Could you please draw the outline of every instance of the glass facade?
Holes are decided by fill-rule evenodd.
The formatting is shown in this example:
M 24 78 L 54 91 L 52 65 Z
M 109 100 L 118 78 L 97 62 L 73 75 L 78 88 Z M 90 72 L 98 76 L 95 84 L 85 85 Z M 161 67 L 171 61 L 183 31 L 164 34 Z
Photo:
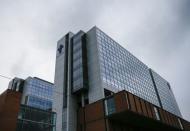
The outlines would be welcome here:
M 73 47 L 72 49 L 73 54 L 72 52 L 73 58 L 72 56 L 73 64 L 72 62 L 73 66 L 73 73 L 72 78 L 73 76 L 72 81 L 73 79 L 72 85 L 73 83 L 73 92 L 74 92 L 81 89 L 83 86 L 83 71 L 82 60 L 83 62 L 82 55 L 82 42 L 81 35 L 85 34 L 81 32 L 80 34 L 74 36 L 73 39 L 73 45 L 72 43 Z
M 38 78 L 34 78 L 30 77 L 28 78 L 27 78 L 25 82 L 23 95 L 24 97 L 24 102 L 23 104 L 34 107 L 46 110 L 51 110 L 52 108 L 52 102 L 53 88 L 53 84 L 45 81 Z
M 158 74 L 155 72 L 151 70 L 152 72 L 153 77 L 156 87 L 158 91 L 158 94 L 160 98 L 163 109 L 164 109 L 170 112 L 179 116 L 181 116 L 181 114 L 179 110 L 179 108 L 176 101 L 173 93 L 168 82 Z
M 151 77 L 149 72 L 149 68 L 129 52 L 112 39 L 103 32 L 97 28 L 96 29 L 96 34 L 98 47 L 100 66 L 101 78 L 105 89 L 106 88 L 111 91 L 118 92 L 116 91 L 126 90 L 150 102 L 158 106 L 160 106 L 158 100 Z
M 29 105 L 33 107 L 39 108 L 40 109 L 51 110 L 52 108 L 52 102 L 49 100 L 44 99 L 36 97 L 37 96 L 28 96 L 27 101 L 27 105 Z
M 112 114 L 116 112 L 115 102 L 114 97 L 112 97 L 107 99 L 103 102 L 105 102 L 106 114 L 107 115 L 108 115 Z
M 17 124 L 17 128 L 16 131 L 55 131 L 56 119 L 56 114 L 54 112 L 42 110 L 37 108 L 29 107 L 31 106 L 21 105 L 20 110 L 18 116 Z
M 87 71 L 86 54 L 86 45 L 84 32 L 80 31 L 75 35 L 73 36 L 72 41 L 71 51 L 72 63 L 71 61 L 72 69 L 72 92 L 74 93 L 78 91 L 85 90 L 88 88 Z

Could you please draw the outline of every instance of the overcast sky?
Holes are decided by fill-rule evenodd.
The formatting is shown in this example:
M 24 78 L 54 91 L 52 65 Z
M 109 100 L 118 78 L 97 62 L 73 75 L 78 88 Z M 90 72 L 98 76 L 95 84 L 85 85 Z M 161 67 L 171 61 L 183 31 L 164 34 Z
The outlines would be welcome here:
M 162 76 L 169 81 L 171 85 L 184 118 L 190 120 L 190 0 L 107 0 L 26 0 L 0 0 L 0 74 L 5 75 L 12 78 L 16 76 L 18 77 L 25 78 L 29 76 L 36 76 L 47 80 L 53 82 L 54 78 L 56 44 L 57 40 L 69 31 L 76 32 L 81 29 L 86 31 L 95 25 L 97 26 L 132 53 L 138 58 L 151 68 L 152 68 Z M 6 89 L 9 81 L 0 77 L 0 93 Z

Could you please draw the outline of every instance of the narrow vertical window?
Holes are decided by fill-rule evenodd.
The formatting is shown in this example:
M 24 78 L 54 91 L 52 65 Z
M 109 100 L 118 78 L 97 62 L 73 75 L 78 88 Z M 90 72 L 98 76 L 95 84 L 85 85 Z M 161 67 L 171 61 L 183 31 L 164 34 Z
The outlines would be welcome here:
M 114 98 L 112 97 L 110 98 L 105 100 L 105 105 L 106 115 L 108 115 L 112 114 L 116 111 Z
M 156 119 L 159 120 L 160 120 L 160 118 L 157 107 L 154 107 L 154 111 L 156 115 Z
M 128 109 L 130 109 L 130 105 L 128 97 L 128 96 L 127 92 L 126 95 L 124 96 L 126 96 L 127 108 Z
M 181 129 L 183 130 L 184 129 L 180 119 L 178 117 L 178 122 L 180 126 Z

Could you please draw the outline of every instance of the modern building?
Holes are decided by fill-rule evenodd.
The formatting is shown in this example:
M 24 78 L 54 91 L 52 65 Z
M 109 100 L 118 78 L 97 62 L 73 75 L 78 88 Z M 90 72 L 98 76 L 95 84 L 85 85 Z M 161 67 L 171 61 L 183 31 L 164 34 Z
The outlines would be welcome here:
M 23 104 L 34 107 L 41 109 L 48 110 L 52 110 L 52 104 L 53 90 L 54 84 L 53 84 L 49 82 L 36 77 L 28 77 L 25 81 L 24 83 L 23 94 L 21 102 L 21 104 Z
M 56 58 L 55 78 L 54 85 L 55 83 L 54 94 L 53 111 L 57 112 L 56 131 L 77 131 L 77 110 L 81 107 L 98 101 L 116 93 L 123 90 L 127 91 L 150 103 L 179 117 L 182 117 L 177 104 L 169 83 L 134 56 L 128 51 L 116 42 L 102 31 L 96 27 L 94 27 L 87 32 L 81 31 L 75 34 L 71 32 L 68 33 L 58 41 L 57 45 Z M 84 130 L 88 131 L 87 129 Z
M 52 98 L 53 84 L 49 82 L 36 77 L 32 78 L 33 77 L 29 77 L 25 80 L 18 78 L 14 78 L 14 79 L 10 81 L 8 89 L 0 96 L 0 105 L 2 109 L 0 112 L 0 130 L 5 131 L 55 131 L 56 113 L 52 111 Z

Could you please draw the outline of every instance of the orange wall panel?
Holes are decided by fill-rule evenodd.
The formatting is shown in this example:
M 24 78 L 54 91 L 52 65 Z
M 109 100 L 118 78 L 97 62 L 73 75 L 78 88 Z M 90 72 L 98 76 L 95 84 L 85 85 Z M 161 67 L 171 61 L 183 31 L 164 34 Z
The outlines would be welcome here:
M 128 96 L 130 105 L 132 111 L 136 112 L 136 107 L 133 95 L 129 93 L 128 92 Z
M 134 96 L 135 101 L 136 105 L 137 111 L 139 114 L 142 114 L 142 110 L 140 100 L 138 97 Z
M 0 98 L 4 99 L 3 101 L 1 100 L 1 105 L 0 103 L 1 107 L 0 108 L 1 108 L 0 115 L 0 131 L 14 131 L 16 130 L 16 126 L 18 114 L 20 106 L 21 94 L 21 93 L 9 90 L 7 90 L 2 94 L 1 93 Z
M 90 104 L 85 107 L 85 118 L 86 122 L 88 122 L 102 118 L 104 118 L 104 112 L 103 101 L 99 101 L 101 102 L 95 102 L 97 103 Z
M 148 117 L 153 118 L 152 111 L 150 107 L 150 103 L 146 102 L 146 106 L 148 114 Z
M 144 100 L 141 99 L 140 101 L 141 103 L 143 114 L 144 116 L 148 116 L 148 115 L 146 107 Z
M 93 121 L 86 124 L 86 131 L 106 131 L 105 120 L 104 119 L 100 119 L 102 120 Z
M 116 111 L 119 112 L 123 111 L 128 109 L 127 96 L 125 95 L 128 95 L 124 92 L 121 92 L 119 93 L 114 96 L 116 107 Z

